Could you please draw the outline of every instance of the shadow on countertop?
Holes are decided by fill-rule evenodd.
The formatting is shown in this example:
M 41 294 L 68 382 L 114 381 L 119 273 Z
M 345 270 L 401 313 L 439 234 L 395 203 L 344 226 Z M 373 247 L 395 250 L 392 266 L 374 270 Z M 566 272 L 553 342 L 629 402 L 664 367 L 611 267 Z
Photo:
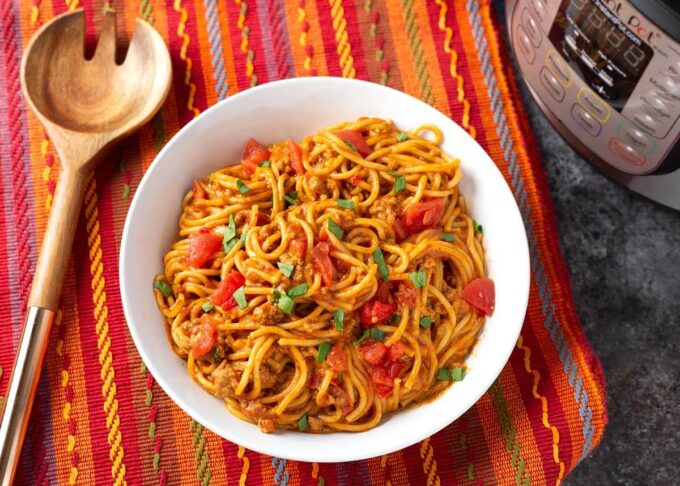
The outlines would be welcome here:
M 607 383 L 607 399 L 609 422 L 600 446 L 569 475 L 565 485 L 604 485 L 619 484 L 642 485 L 676 484 L 680 479 L 680 336 L 680 213 L 659 205 L 627 190 L 604 176 L 577 154 L 550 125 L 531 98 L 525 86 L 521 85 L 523 98 L 544 164 L 551 196 L 555 205 L 560 245 L 571 275 L 571 283 L 577 312 L 590 342 L 603 366 Z M 499 12 L 503 16 L 503 0 L 493 0 Z

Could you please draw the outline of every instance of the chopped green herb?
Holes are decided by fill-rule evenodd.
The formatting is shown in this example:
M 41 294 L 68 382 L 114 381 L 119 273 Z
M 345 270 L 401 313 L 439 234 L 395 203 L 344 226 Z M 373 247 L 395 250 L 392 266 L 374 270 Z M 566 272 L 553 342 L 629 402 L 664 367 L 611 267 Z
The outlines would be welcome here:
M 219 362 L 223 361 L 224 357 L 224 349 L 220 346 L 215 346 L 211 349 L 210 354 L 214 361 Z
M 378 341 L 383 341 L 385 338 L 385 332 L 375 327 L 374 327 L 370 329 L 370 335 L 373 340 Z
M 454 242 L 456 239 L 455 235 L 447 233 L 441 233 L 440 236 L 441 239 L 448 242 Z
M 214 304 L 211 301 L 207 300 L 201 306 L 204 312 L 209 312 L 214 308 Z
M 336 329 L 339 331 L 343 331 L 344 329 L 344 311 L 342 310 L 335 310 L 333 313 L 334 320 Z
M 247 308 L 247 302 L 245 294 L 245 290 L 243 286 L 242 286 L 233 293 L 233 297 L 236 302 L 241 310 Z
M 366 329 L 361 336 L 354 344 L 354 346 L 358 346 L 364 342 L 369 336 L 370 333 L 368 329 Z
M 478 233 L 483 234 L 483 226 L 473 219 L 473 228 L 475 233 Z
M 271 160 L 266 160 L 262 162 L 258 165 L 261 167 L 270 168 L 272 164 Z
M 292 288 L 286 292 L 287 296 L 293 299 L 297 297 L 303 296 L 307 293 L 308 289 L 308 283 L 304 283 L 299 285 Z
M 393 177 L 399 177 L 399 174 L 397 172 L 393 171 L 389 171 L 388 174 L 389 175 Z
M 451 375 L 450 371 L 446 368 L 439 368 L 436 376 L 438 380 L 445 381 L 450 381 L 451 379 Z
M 321 476 L 319 476 L 318 479 L 318 485 L 316 486 L 325 486 L 325 479 Z
M 404 176 L 398 176 L 395 181 L 393 190 L 394 194 L 396 194 L 402 191 L 406 188 L 406 180 Z
M 323 363 L 328 355 L 331 349 L 331 345 L 330 342 L 326 341 L 320 344 L 318 349 L 317 356 L 317 363 Z
M 294 306 L 294 302 L 289 296 L 285 294 L 281 294 L 278 300 L 278 306 L 282 312 L 283 312 L 287 315 L 290 315 Z
M 225 254 L 228 254 L 233 248 L 236 244 L 238 240 L 234 238 L 231 239 L 225 243 L 224 241 L 223 244 L 223 249 Z
M 294 270 L 294 265 L 288 263 L 284 263 L 278 262 L 277 265 L 280 270 L 286 277 L 290 277 L 292 274 Z
M 425 271 L 420 267 L 417 271 L 409 273 L 409 277 L 412 282 L 416 288 L 424 288 L 426 281 L 426 275 Z
M 330 217 L 327 221 L 327 227 L 330 232 L 337 238 L 341 240 L 344 234 L 344 232 Z
M 298 427 L 300 431 L 304 431 L 303 432 L 307 430 L 309 425 L 308 422 L 308 416 L 306 412 L 302 415 L 302 416 L 297 422 Z
M 400 322 L 401 320 L 401 315 L 399 314 L 394 314 L 391 319 L 391 323 L 394 324 L 396 324 Z
M 245 245 L 246 240 L 249 229 L 246 227 L 245 226 L 240 236 L 239 241 L 241 244 Z
M 437 379 L 444 381 L 462 381 L 464 377 L 464 373 L 462 368 L 457 367 L 450 369 L 444 368 L 440 368 L 437 373 Z
M 350 200 L 343 199 L 339 199 L 337 202 L 337 206 L 340 208 L 345 209 L 354 209 L 355 207 L 354 201 Z
M 241 194 L 244 194 L 250 191 L 250 188 L 244 183 L 240 180 L 237 179 L 236 184 L 238 189 Z
M 159 279 L 154 282 L 154 288 L 159 290 L 163 295 L 163 296 L 167 298 L 171 295 L 171 289 L 170 285 L 166 282 L 162 280 Z
M 355 146 L 352 142 L 348 141 L 344 141 L 344 142 L 349 148 L 355 152 L 357 152 L 357 150 Z
M 278 303 L 280 298 L 282 294 L 280 291 L 276 290 L 274 290 L 272 294 L 272 299 L 273 303 Z
M 284 200 L 289 204 L 291 205 L 295 205 L 297 201 L 298 193 L 295 191 L 293 191 L 284 196 Z
M 400 142 L 402 142 L 408 139 L 409 137 L 408 133 L 404 132 L 400 132 L 397 136 L 397 140 Z
M 419 325 L 423 328 L 430 328 L 430 327 L 432 323 L 432 318 L 428 316 L 423 316 L 420 320 Z
M 389 272 L 386 264 L 384 258 L 384 256 L 379 246 L 373 251 L 373 257 L 378 267 L 378 270 L 383 280 L 387 281 Z
M 229 215 L 229 222 L 224 232 L 223 239 L 223 245 L 224 245 L 236 236 L 236 228 L 233 213 Z

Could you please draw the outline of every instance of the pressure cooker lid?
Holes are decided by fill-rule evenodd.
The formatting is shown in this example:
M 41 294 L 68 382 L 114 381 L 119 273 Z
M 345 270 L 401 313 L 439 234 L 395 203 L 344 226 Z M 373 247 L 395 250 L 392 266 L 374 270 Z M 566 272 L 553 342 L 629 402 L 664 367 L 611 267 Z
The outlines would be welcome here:
M 680 0 L 630 0 L 631 3 L 643 14 L 653 22 L 668 35 L 677 42 L 680 42 Z

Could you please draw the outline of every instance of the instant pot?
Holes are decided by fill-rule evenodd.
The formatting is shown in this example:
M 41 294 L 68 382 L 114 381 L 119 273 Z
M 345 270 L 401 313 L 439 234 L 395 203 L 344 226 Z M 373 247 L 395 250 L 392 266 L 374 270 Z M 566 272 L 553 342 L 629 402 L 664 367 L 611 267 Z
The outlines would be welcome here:
M 680 209 L 680 0 L 508 0 L 506 9 L 509 35 L 520 72 L 540 108 L 555 127 L 574 148 L 611 177 L 633 190 L 670 207 Z

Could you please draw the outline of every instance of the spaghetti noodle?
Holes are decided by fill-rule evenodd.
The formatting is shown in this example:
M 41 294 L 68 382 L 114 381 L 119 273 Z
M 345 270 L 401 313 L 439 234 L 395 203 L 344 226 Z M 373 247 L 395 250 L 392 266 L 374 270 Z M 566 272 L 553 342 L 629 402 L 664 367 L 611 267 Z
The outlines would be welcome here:
M 464 375 L 464 361 L 494 303 L 493 282 L 486 278 L 481 228 L 469 215 L 458 185 L 462 175 L 458 161 L 439 149 L 443 133 L 429 124 L 408 133 L 398 131 L 391 122 L 371 117 L 330 127 L 305 138 L 299 145 L 291 140 L 265 147 L 250 139 L 241 164 L 223 168 L 196 182 L 184 199 L 178 239 L 164 258 L 164 273 L 156 277 L 154 295 L 167 323 L 174 351 L 187 362 L 188 371 L 203 388 L 222 399 L 235 416 L 257 424 L 264 433 L 280 428 L 316 432 L 367 430 L 377 425 L 385 413 L 432 399 Z

